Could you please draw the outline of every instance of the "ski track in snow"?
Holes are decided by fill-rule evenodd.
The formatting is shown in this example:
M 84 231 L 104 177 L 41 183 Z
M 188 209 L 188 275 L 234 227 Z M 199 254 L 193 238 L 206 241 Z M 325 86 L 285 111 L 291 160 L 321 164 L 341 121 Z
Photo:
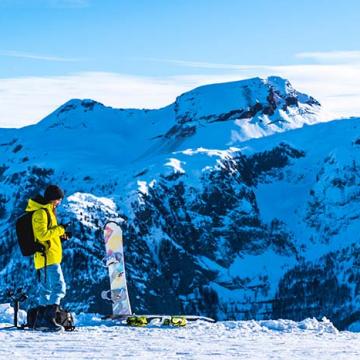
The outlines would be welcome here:
M 183 328 L 169 328 L 154 326 L 144 328 L 102 325 L 94 326 L 79 326 L 75 332 L 51 333 L 43 333 L 34 331 L 8 330 L 0 331 L 0 359 L 118 359 L 122 358 L 145 359 L 280 359 L 288 360 L 305 359 L 316 359 L 347 360 L 360 358 L 360 333 L 338 332 L 329 321 L 318 322 L 312 318 L 299 323 L 287 320 L 221 322 L 213 324 L 198 321 Z M 4 322 L 0 327 L 5 327 Z

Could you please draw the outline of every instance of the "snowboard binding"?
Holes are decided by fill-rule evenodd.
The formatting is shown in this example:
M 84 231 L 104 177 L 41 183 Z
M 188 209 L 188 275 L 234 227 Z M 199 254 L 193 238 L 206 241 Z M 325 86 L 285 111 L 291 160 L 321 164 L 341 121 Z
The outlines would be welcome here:
M 160 320 L 160 325 L 163 326 L 167 326 L 182 327 L 186 326 L 187 322 L 186 318 L 181 316 L 149 316 L 143 315 L 145 316 L 138 316 L 135 315 L 127 317 L 126 321 L 127 325 L 132 326 L 141 327 L 145 326 L 150 325 L 152 320 L 156 319 Z

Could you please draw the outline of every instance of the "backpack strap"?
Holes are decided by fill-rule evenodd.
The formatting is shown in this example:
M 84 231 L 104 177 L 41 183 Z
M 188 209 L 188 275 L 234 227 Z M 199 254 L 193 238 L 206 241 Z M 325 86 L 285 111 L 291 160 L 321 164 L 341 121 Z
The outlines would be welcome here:
M 44 276 L 45 284 L 47 281 L 47 255 L 45 249 L 40 253 L 44 256 L 44 270 L 45 271 Z M 48 230 L 50 228 L 52 223 L 51 222 L 51 217 L 48 209 L 46 208 L 42 208 L 46 211 L 47 215 L 48 222 L 47 226 Z M 38 278 L 39 283 L 41 280 L 41 274 L 40 270 L 41 270 L 40 268 L 37 272 Z
M 50 228 L 52 224 L 51 221 L 51 216 L 48 209 L 47 208 L 43 208 L 46 212 L 47 213 L 48 223 L 48 229 Z

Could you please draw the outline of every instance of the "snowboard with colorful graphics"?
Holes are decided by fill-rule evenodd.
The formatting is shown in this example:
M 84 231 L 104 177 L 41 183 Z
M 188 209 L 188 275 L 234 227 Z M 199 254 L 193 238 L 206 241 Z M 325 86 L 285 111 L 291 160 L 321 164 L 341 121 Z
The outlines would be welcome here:
M 190 321 L 195 321 L 199 320 L 211 322 L 216 322 L 213 319 L 201 316 L 185 315 L 163 315 L 165 314 L 148 315 L 132 314 L 127 287 L 125 273 L 125 268 L 122 231 L 120 225 L 112 221 L 108 221 L 104 228 L 104 239 L 106 252 L 106 256 L 104 262 L 108 269 L 110 280 L 110 289 L 101 293 L 102 299 L 112 302 L 113 314 L 103 317 L 103 319 L 111 319 L 132 326 L 142 326 L 153 325 L 155 321 L 156 325 L 178 326 L 176 327 L 184 326 Z
M 126 281 L 125 269 L 122 231 L 120 225 L 112 221 L 106 223 L 104 230 L 104 239 L 106 252 L 105 263 L 108 269 L 110 281 L 110 291 L 103 291 L 101 295 L 103 299 L 111 301 L 112 304 L 113 314 L 118 316 L 125 315 L 132 315 Z

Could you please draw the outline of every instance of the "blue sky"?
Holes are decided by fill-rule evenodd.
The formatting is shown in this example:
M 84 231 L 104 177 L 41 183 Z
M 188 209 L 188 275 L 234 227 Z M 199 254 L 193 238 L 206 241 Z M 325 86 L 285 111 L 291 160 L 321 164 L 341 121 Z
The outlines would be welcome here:
M 15 127 L 36 122 L 65 101 L 74 97 L 85 98 L 90 97 L 114 107 L 160 107 L 172 102 L 180 93 L 202 84 L 275 74 L 289 78 L 295 87 L 316 97 L 336 115 L 360 115 L 360 92 L 357 85 L 360 79 L 360 2 L 356 0 L 272 0 L 51 0 L 0 0 L 0 94 L 0 127 Z M 21 100 L 29 102 L 28 107 L 16 108 L 16 104 Z

